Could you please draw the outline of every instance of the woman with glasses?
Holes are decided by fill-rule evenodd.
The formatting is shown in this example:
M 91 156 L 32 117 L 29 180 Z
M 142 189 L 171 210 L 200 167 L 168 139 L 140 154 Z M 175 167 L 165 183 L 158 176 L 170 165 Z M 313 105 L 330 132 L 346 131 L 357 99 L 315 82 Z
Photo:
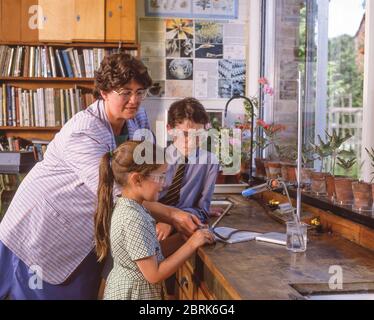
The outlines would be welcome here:
M 105 58 L 95 76 L 94 96 L 98 100 L 85 110 L 78 113 L 66 124 L 50 143 L 44 159 L 33 168 L 20 185 L 0 226 L 0 299 L 96 299 L 98 290 L 101 268 L 94 251 L 94 213 L 96 208 L 100 160 L 104 154 L 110 152 L 126 140 L 138 140 L 151 132 L 146 113 L 140 106 L 152 82 L 147 70 L 142 62 L 127 54 L 119 53 Z M 144 204 L 151 212 L 155 219 L 173 224 L 177 229 L 188 236 L 197 228 L 198 220 L 183 211 L 156 203 L 149 202 Z M 112 195 L 117 196 L 119 191 L 116 187 Z

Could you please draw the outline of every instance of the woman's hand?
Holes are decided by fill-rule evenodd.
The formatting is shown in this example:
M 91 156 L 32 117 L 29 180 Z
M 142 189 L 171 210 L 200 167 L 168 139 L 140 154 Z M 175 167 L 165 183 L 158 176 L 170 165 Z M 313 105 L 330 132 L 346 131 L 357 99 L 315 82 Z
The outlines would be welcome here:
M 171 233 L 173 229 L 174 228 L 170 225 L 165 223 L 157 223 L 156 226 L 156 232 L 158 240 L 159 241 L 161 241 L 167 238 Z
M 215 240 L 213 233 L 208 230 L 210 229 L 200 229 L 196 231 L 195 231 L 188 241 L 192 246 L 196 249 L 206 244 L 212 244 L 216 241 Z
M 202 225 L 199 219 L 195 216 L 191 214 L 178 209 L 176 209 L 176 211 L 172 213 L 173 224 L 177 231 L 188 237 L 189 237 L 197 230 L 199 226 L 203 226 Z

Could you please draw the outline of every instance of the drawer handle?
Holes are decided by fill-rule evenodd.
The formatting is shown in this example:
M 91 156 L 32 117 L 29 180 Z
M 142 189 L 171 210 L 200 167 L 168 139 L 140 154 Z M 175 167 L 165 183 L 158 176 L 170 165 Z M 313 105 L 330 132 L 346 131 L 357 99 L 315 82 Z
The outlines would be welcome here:
M 77 15 L 76 18 L 77 21 L 79 22 L 81 18 L 80 15 Z
M 108 15 L 110 19 L 113 15 L 113 12 L 111 11 L 109 11 Z
M 187 277 L 183 276 L 181 279 L 181 287 L 186 287 L 184 288 L 188 289 L 189 283 L 189 281 Z

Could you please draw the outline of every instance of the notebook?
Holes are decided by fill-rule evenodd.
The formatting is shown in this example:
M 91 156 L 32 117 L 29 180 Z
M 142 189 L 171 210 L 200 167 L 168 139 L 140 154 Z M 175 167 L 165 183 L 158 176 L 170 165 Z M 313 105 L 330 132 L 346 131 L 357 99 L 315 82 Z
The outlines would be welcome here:
M 262 234 L 260 233 L 245 231 L 241 231 L 237 233 L 236 233 L 231 236 L 229 240 L 225 241 L 216 236 L 215 235 L 215 240 L 232 244 L 235 243 L 244 242 L 248 241 L 253 240 L 258 236 Z M 226 227 L 218 227 L 214 229 L 215 232 L 224 237 L 227 237 L 229 234 L 237 229 Z
M 287 237 L 285 233 L 271 232 L 272 233 L 268 233 L 262 234 L 256 237 L 256 241 L 260 241 L 272 243 L 286 246 L 287 244 Z

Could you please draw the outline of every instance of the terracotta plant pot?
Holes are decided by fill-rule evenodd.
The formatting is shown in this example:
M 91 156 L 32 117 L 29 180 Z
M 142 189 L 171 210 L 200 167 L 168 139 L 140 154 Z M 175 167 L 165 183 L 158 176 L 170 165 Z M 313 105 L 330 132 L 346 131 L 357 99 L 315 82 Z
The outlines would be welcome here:
M 216 184 L 225 184 L 226 180 L 226 176 L 222 174 L 224 173 L 220 172 L 219 173 L 216 180 Z
M 336 203 L 342 205 L 349 205 L 353 204 L 354 198 L 352 188 L 352 183 L 355 181 L 351 178 L 347 177 L 335 177 L 335 185 Z
M 305 184 L 309 184 L 311 183 L 312 173 L 314 173 L 315 172 L 313 168 L 302 168 L 301 171 L 301 182 Z
M 318 196 L 324 196 L 327 194 L 326 179 L 325 180 L 327 174 L 329 173 L 313 172 L 311 175 L 311 181 L 312 179 L 311 186 L 311 192 Z
M 301 182 L 303 186 L 303 190 L 305 191 L 309 191 L 310 189 L 312 178 L 312 174 L 314 171 L 314 169 L 312 168 L 302 168 L 301 171 Z
M 276 179 L 281 176 L 281 163 L 279 162 L 268 162 L 269 174 L 269 178 L 272 179 Z
M 357 210 L 362 211 L 371 210 L 373 202 L 372 191 L 372 187 L 370 184 L 363 182 L 353 182 L 352 187 L 354 198 L 354 209 Z
M 296 183 L 297 181 L 297 176 L 296 169 L 297 171 L 296 165 L 292 165 L 294 164 L 290 165 L 287 168 L 288 181 L 291 183 Z
M 261 158 L 255 158 L 255 160 L 256 172 L 255 170 L 256 177 L 262 178 L 266 176 L 266 173 L 264 164 L 264 160 Z
M 288 181 L 288 177 L 287 168 L 289 164 L 290 163 L 283 162 L 285 163 L 281 163 L 281 176 L 283 180 L 287 182 Z
M 270 179 L 270 175 L 268 161 L 264 161 L 265 175 L 267 179 Z
M 326 176 L 326 181 L 327 195 L 329 200 L 333 202 L 335 199 L 335 177 L 330 174 Z

